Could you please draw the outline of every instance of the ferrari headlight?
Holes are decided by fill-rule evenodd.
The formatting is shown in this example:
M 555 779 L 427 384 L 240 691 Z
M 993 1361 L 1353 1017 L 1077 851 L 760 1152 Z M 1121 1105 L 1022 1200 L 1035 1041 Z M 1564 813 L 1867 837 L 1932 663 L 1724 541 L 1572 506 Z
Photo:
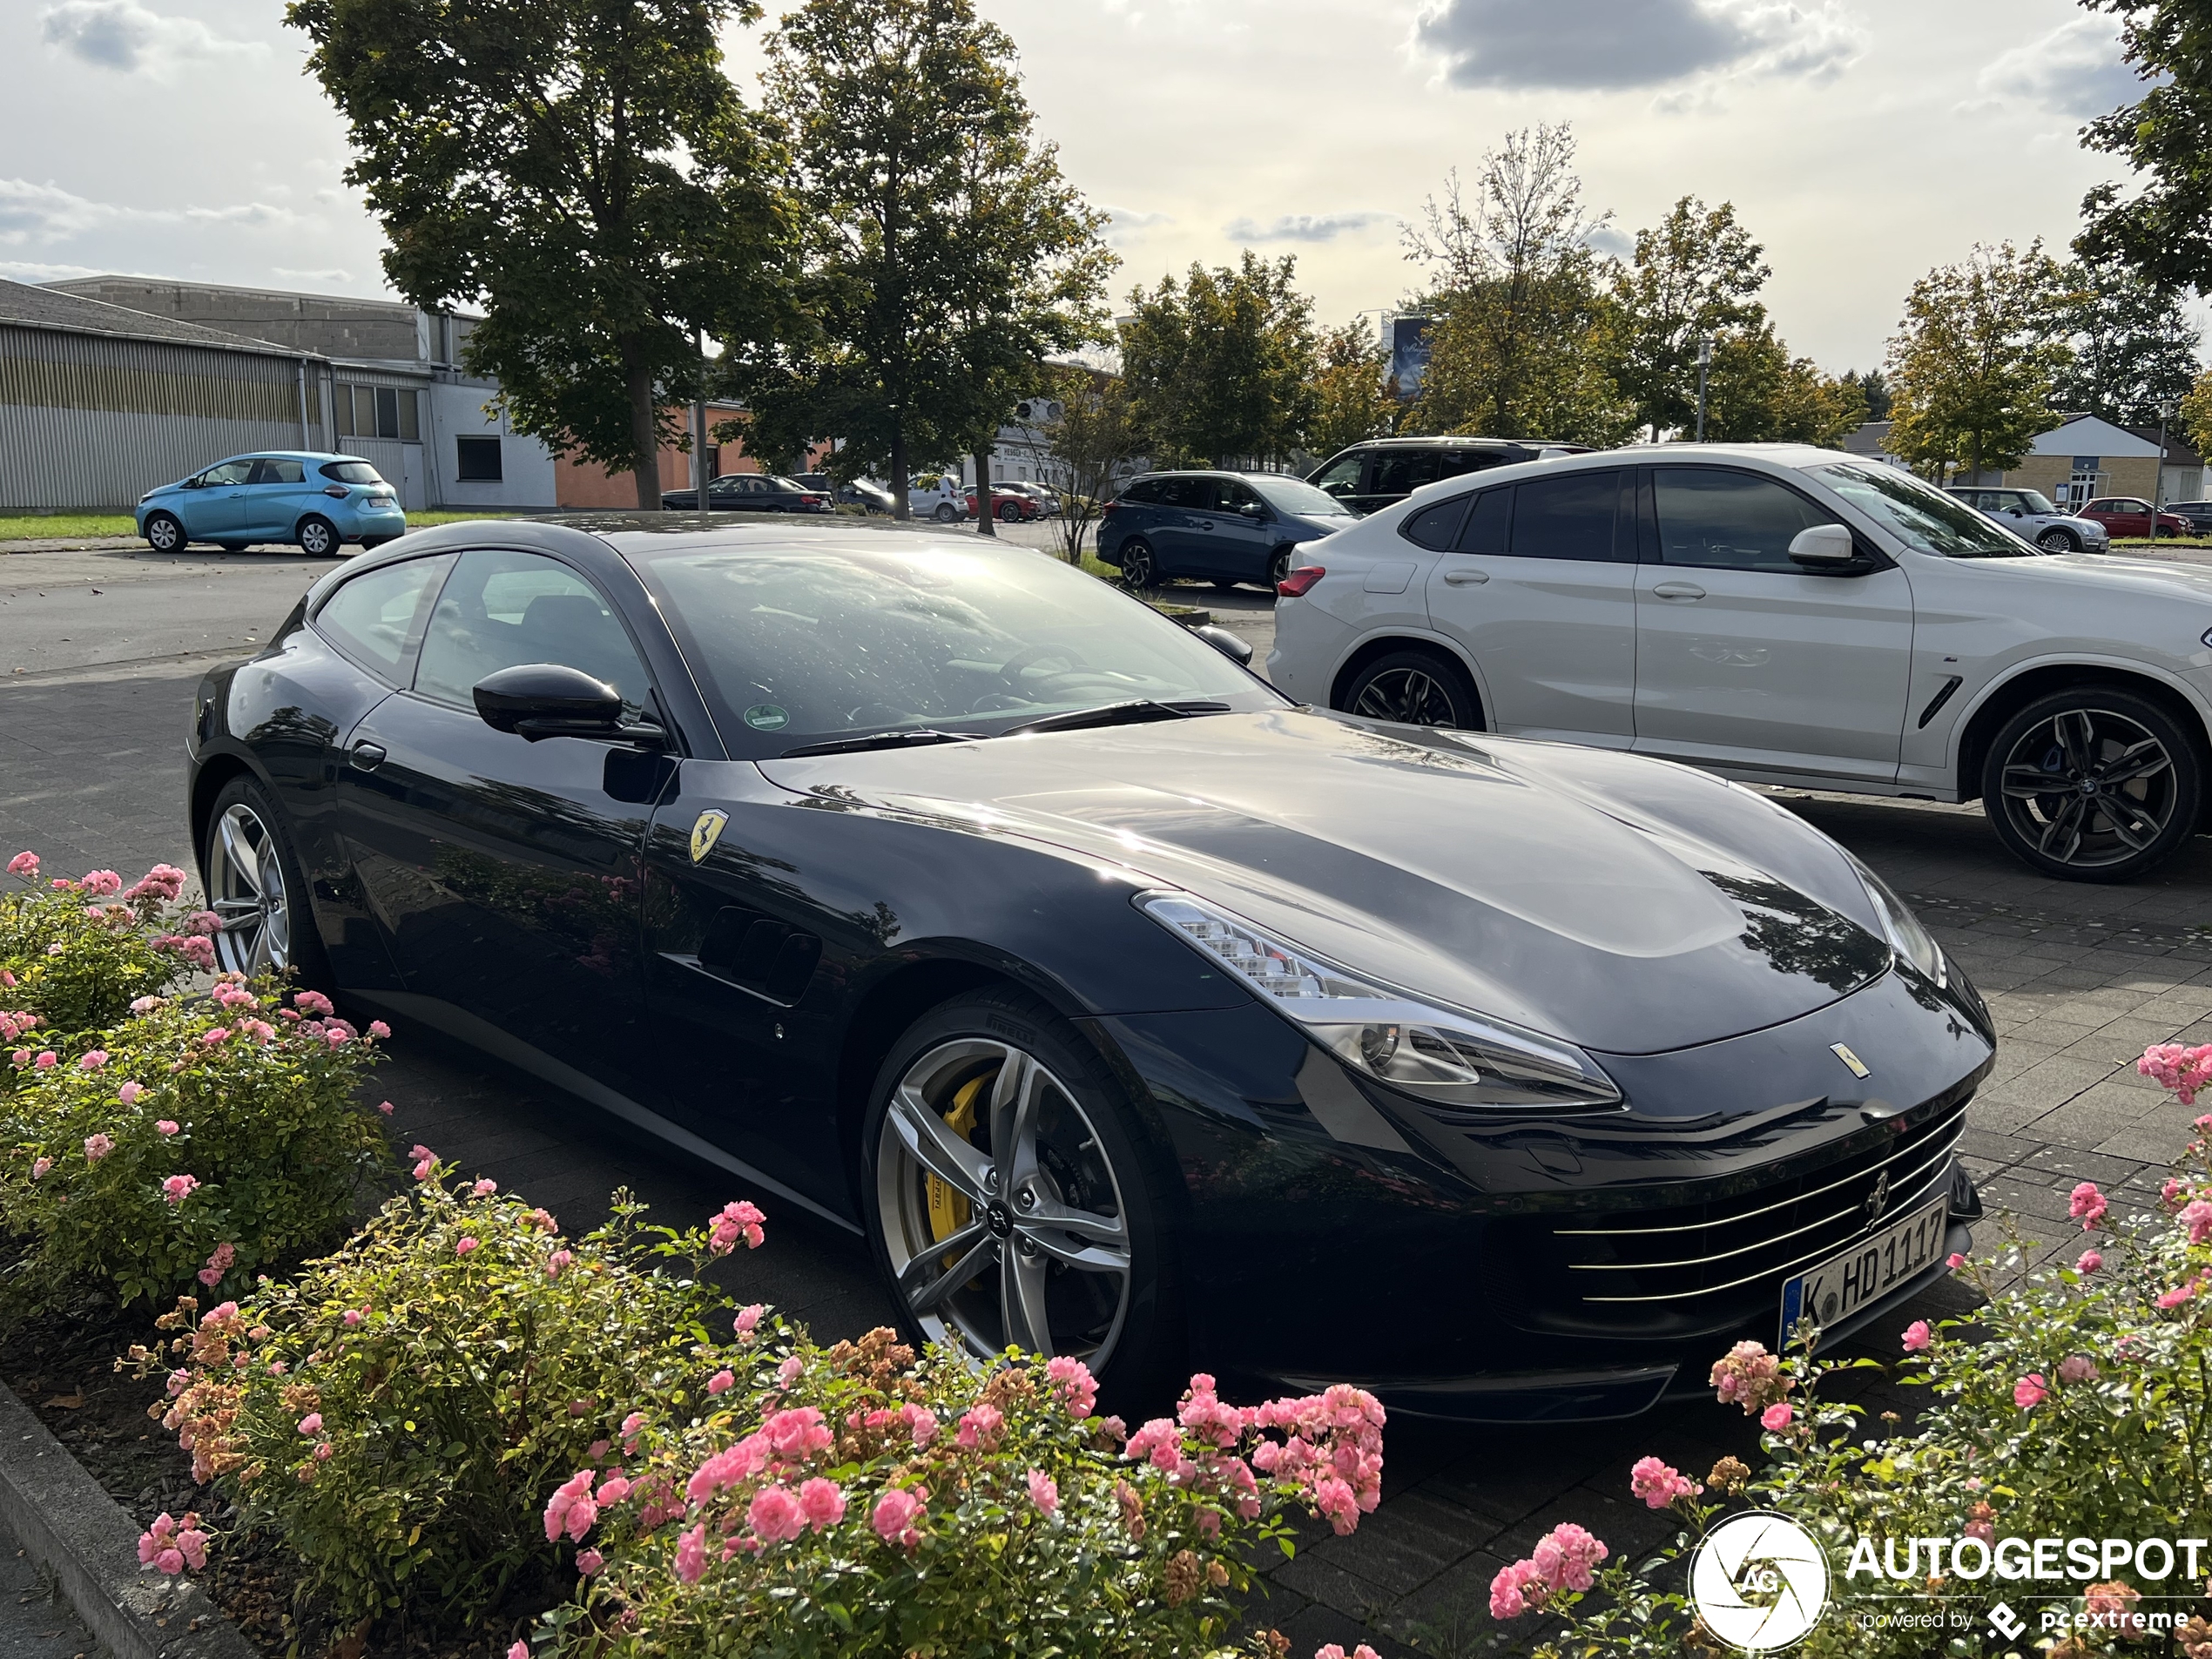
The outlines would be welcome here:
M 1854 857 L 1851 860 L 1872 903 L 1882 919 L 1885 937 L 1897 954 L 1907 961 L 1939 988 L 1947 985 L 1947 964 L 1939 946 L 1906 904 L 1877 875 Z
M 1423 1101 L 1450 1108 L 1515 1109 L 1602 1108 L 1621 1104 L 1622 1092 L 1590 1057 L 1571 1043 L 1500 1020 L 1430 1005 L 1348 973 L 1218 908 L 1181 894 L 1154 892 L 1138 895 L 1136 901 L 1147 914 L 1187 940 L 1291 1018 L 1349 1065 Z

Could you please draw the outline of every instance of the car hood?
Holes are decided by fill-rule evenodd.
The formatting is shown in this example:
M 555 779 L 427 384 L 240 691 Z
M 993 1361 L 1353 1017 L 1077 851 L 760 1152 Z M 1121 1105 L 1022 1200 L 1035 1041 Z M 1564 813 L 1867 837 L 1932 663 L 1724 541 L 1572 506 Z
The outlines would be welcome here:
M 1770 800 L 1683 766 L 1568 745 L 1379 726 L 1309 710 L 1287 710 L 891 752 L 761 762 L 770 780 L 799 794 L 918 819 L 964 833 L 1042 841 L 1114 867 L 1137 887 L 1176 887 L 1207 899 L 1340 966 L 1431 1000 L 1501 1015 L 1604 1052 L 1652 1053 L 1710 1042 L 1802 1016 L 1877 977 L 1891 962 L 1870 900 L 1840 849 Z
M 2131 591 L 2161 604 L 2180 601 L 2195 605 L 2212 604 L 2212 568 L 2110 553 L 2094 555 L 2066 553 L 2042 556 L 1957 562 L 2021 578 L 2060 583 L 2094 586 L 2107 592 Z

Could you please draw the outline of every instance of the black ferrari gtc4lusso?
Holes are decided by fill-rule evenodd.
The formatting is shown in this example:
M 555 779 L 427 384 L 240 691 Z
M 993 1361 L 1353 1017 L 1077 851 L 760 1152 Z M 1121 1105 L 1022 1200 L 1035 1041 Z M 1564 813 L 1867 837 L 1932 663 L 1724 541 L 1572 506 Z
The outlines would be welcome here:
M 1253 1387 L 1358 1382 L 1400 1411 L 1492 1421 L 1626 1415 L 1695 1386 L 1729 1344 L 1812 1320 L 1832 1339 L 1929 1283 L 1979 1207 L 1953 1150 L 1994 1040 L 1982 1001 L 1901 902 L 1847 853 L 1776 803 L 1694 770 L 1613 752 L 1379 724 L 1292 705 L 1248 671 L 1233 637 L 1190 630 L 1046 555 L 970 538 L 835 524 L 738 528 L 643 521 L 462 523 L 410 536 L 319 580 L 265 651 L 203 681 L 191 738 L 190 817 L 227 966 L 278 965 L 359 1005 L 450 1033 L 868 1239 L 913 1337 L 1082 1357 L 1132 1399 L 1195 1364 Z

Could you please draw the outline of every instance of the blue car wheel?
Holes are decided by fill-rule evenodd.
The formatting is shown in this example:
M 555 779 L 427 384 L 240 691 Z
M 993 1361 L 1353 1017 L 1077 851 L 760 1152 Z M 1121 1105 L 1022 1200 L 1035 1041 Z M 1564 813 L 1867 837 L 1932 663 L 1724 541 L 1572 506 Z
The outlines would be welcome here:
M 145 524 L 144 536 L 154 551 L 166 553 L 180 551 L 186 546 L 188 539 L 181 522 L 172 515 L 165 511 L 157 511 L 149 515 Z
M 313 557 L 337 556 L 341 550 L 342 542 L 335 528 L 326 519 L 317 515 L 311 515 L 300 521 L 296 532 L 296 541 L 303 552 Z

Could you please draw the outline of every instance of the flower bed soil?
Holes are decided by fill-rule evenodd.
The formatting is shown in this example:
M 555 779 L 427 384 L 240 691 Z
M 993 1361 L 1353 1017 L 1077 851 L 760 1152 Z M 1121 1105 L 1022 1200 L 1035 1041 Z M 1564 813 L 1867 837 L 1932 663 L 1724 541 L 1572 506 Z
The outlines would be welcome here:
M 160 1374 L 141 1380 L 115 1368 L 115 1360 L 135 1344 L 152 1345 L 163 1337 L 146 1313 L 122 1311 L 109 1298 L 88 1297 L 67 1309 L 12 1330 L 0 1345 L 0 1382 L 4 1382 L 141 1528 L 164 1511 L 176 1516 L 197 1508 L 222 1536 L 206 1572 L 194 1577 L 250 1642 L 274 1659 L 332 1655 L 337 1659 L 498 1659 L 516 1638 L 526 1635 L 538 1612 L 568 1596 L 570 1583 L 544 1581 L 515 1587 L 500 1609 L 476 1631 L 462 1634 L 427 1629 L 399 1615 L 367 1631 L 339 1629 L 300 1596 L 299 1566 L 278 1541 L 264 1534 L 233 1532 L 236 1516 L 212 1491 L 192 1483 L 190 1460 L 147 1409 L 165 1400 Z

